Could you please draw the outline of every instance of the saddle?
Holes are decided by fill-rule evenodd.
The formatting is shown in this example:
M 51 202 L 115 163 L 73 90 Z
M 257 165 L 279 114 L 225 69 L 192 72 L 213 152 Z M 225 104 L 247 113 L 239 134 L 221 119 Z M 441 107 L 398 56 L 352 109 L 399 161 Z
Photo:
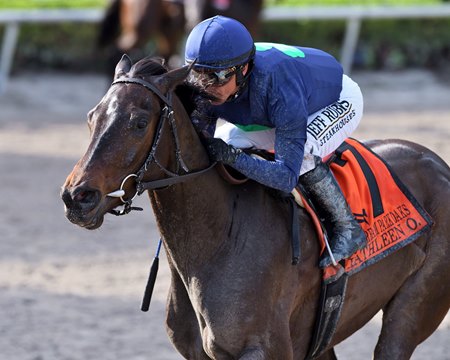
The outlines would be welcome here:
M 397 250 L 411 243 L 430 229 L 433 223 L 432 219 L 385 161 L 363 144 L 354 139 L 349 138 L 338 148 L 328 161 L 330 168 L 339 184 L 356 219 L 361 226 L 367 237 L 367 246 L 344 261 L 342 265 L 347 274 L 351 275 L 380 260 Z M 331 267 L 324 270 L 324 281 L 331 277 L 334 271 Z

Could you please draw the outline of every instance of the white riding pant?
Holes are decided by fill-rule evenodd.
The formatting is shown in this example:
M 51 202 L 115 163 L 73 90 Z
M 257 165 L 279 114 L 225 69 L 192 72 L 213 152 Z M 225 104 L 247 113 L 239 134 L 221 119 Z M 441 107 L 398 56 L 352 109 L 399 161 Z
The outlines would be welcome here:
M 358 85 L 350 77 L 343 75 L 342 89 L 339 99 L 335 102 L 309 116 L 307 122 L 307 138 L 304 150 L 304 157 L 299 175 L 301 175 L 313 169 L 315 165 L 314 157 L 317 156 L 323 158 L 330 154 L 338 148 L 346 138 L 350 136 L 357 127 L 363 115 L 363 99 L 361 91 Z M 275 129 L 260 130 L 252 131 L 244 131 L 233 124 L 225 121 L 218 122 L 214 137 L 223 139 L 227 143 L 239 148 L 250 148 L 263 149 L 269 151 L 274 151 L 275 135 Z

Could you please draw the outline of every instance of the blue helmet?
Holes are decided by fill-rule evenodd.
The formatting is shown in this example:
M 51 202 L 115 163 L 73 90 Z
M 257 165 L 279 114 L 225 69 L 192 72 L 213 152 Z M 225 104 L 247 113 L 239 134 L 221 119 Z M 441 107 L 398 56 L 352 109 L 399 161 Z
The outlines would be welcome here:
M 255 49 L 254 42 L 248 30 L 241 23 L 234 19 L 222 16 L 215 16 L 203 21 L 194 27 L 187 39 L 185 53 L 185 63 L 191 63 L 196 60 L 194 68 L 199 69 L 225 69 L 244 64 L 253 58 Z

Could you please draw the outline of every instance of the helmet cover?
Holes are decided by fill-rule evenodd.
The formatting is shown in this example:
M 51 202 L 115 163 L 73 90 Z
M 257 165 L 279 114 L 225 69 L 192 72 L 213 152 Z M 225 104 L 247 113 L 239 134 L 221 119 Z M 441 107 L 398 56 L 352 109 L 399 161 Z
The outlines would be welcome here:
M 224 69 L 247 63 L 254 56 L 254 43 L 250 34 L 243 24 L 234 19 L 222 16 L 215 16 L 201 22 L 193 28 L 187 39 L 185 53 L 185 63 L 191 63 L 195 60 L 194 68 L 207 70 L 210 69 Z

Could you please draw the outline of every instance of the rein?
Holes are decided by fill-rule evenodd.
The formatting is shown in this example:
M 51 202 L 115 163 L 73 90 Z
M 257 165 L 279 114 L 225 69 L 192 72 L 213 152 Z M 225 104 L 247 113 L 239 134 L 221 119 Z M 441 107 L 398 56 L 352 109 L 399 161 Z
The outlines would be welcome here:
M 123 210 L 118 210 L 112 209 L 109 213 L 119 216 L 127 214 L 133 210 L 137 210 L 142 211 L 142 208 L 136 207 L 132 207 L 132 202 L 137 195 L 141 195 L 145 190 L 154 190 L 159 189 L 189 180 L 202 174 L 213 168 L 216 164 L 216 161 L 206 168 L 195 172 L 190 172 L 182 158 L 177 130 L 172 103 L 172 92 L 169 92 L 167 96 L 152 84 L 140 78 L 119 78 L 112 83 L 111 86 L 118 84 L 136 84 L 142 86 L 160 98 L 165 105 L 161 112 L 156 132 L 149 154 L 140 169 L 134 174 L 127 175 L 122 182 L 119 189 L 108 194 L 109 197 L 118 197 L 124 205 Z M 175 151 L 177 163 L 177 172 L 173 172 L 163 166 L 156 157 L 156 153 L 161 137 L 164 125 L 168 121 L 170 125 L 175 144 Z M 153 162 L 169 177 L 157 180 L 146 182 L 142 181 L 144 175 L 148 168 Z M 124 199 L 125 192 L 123 188 L 126 182 L 129 178 L 135 178 L 136 184 L 136 193 L 128 200 Z M 185 173 L 179 174 L 180 167 Z

